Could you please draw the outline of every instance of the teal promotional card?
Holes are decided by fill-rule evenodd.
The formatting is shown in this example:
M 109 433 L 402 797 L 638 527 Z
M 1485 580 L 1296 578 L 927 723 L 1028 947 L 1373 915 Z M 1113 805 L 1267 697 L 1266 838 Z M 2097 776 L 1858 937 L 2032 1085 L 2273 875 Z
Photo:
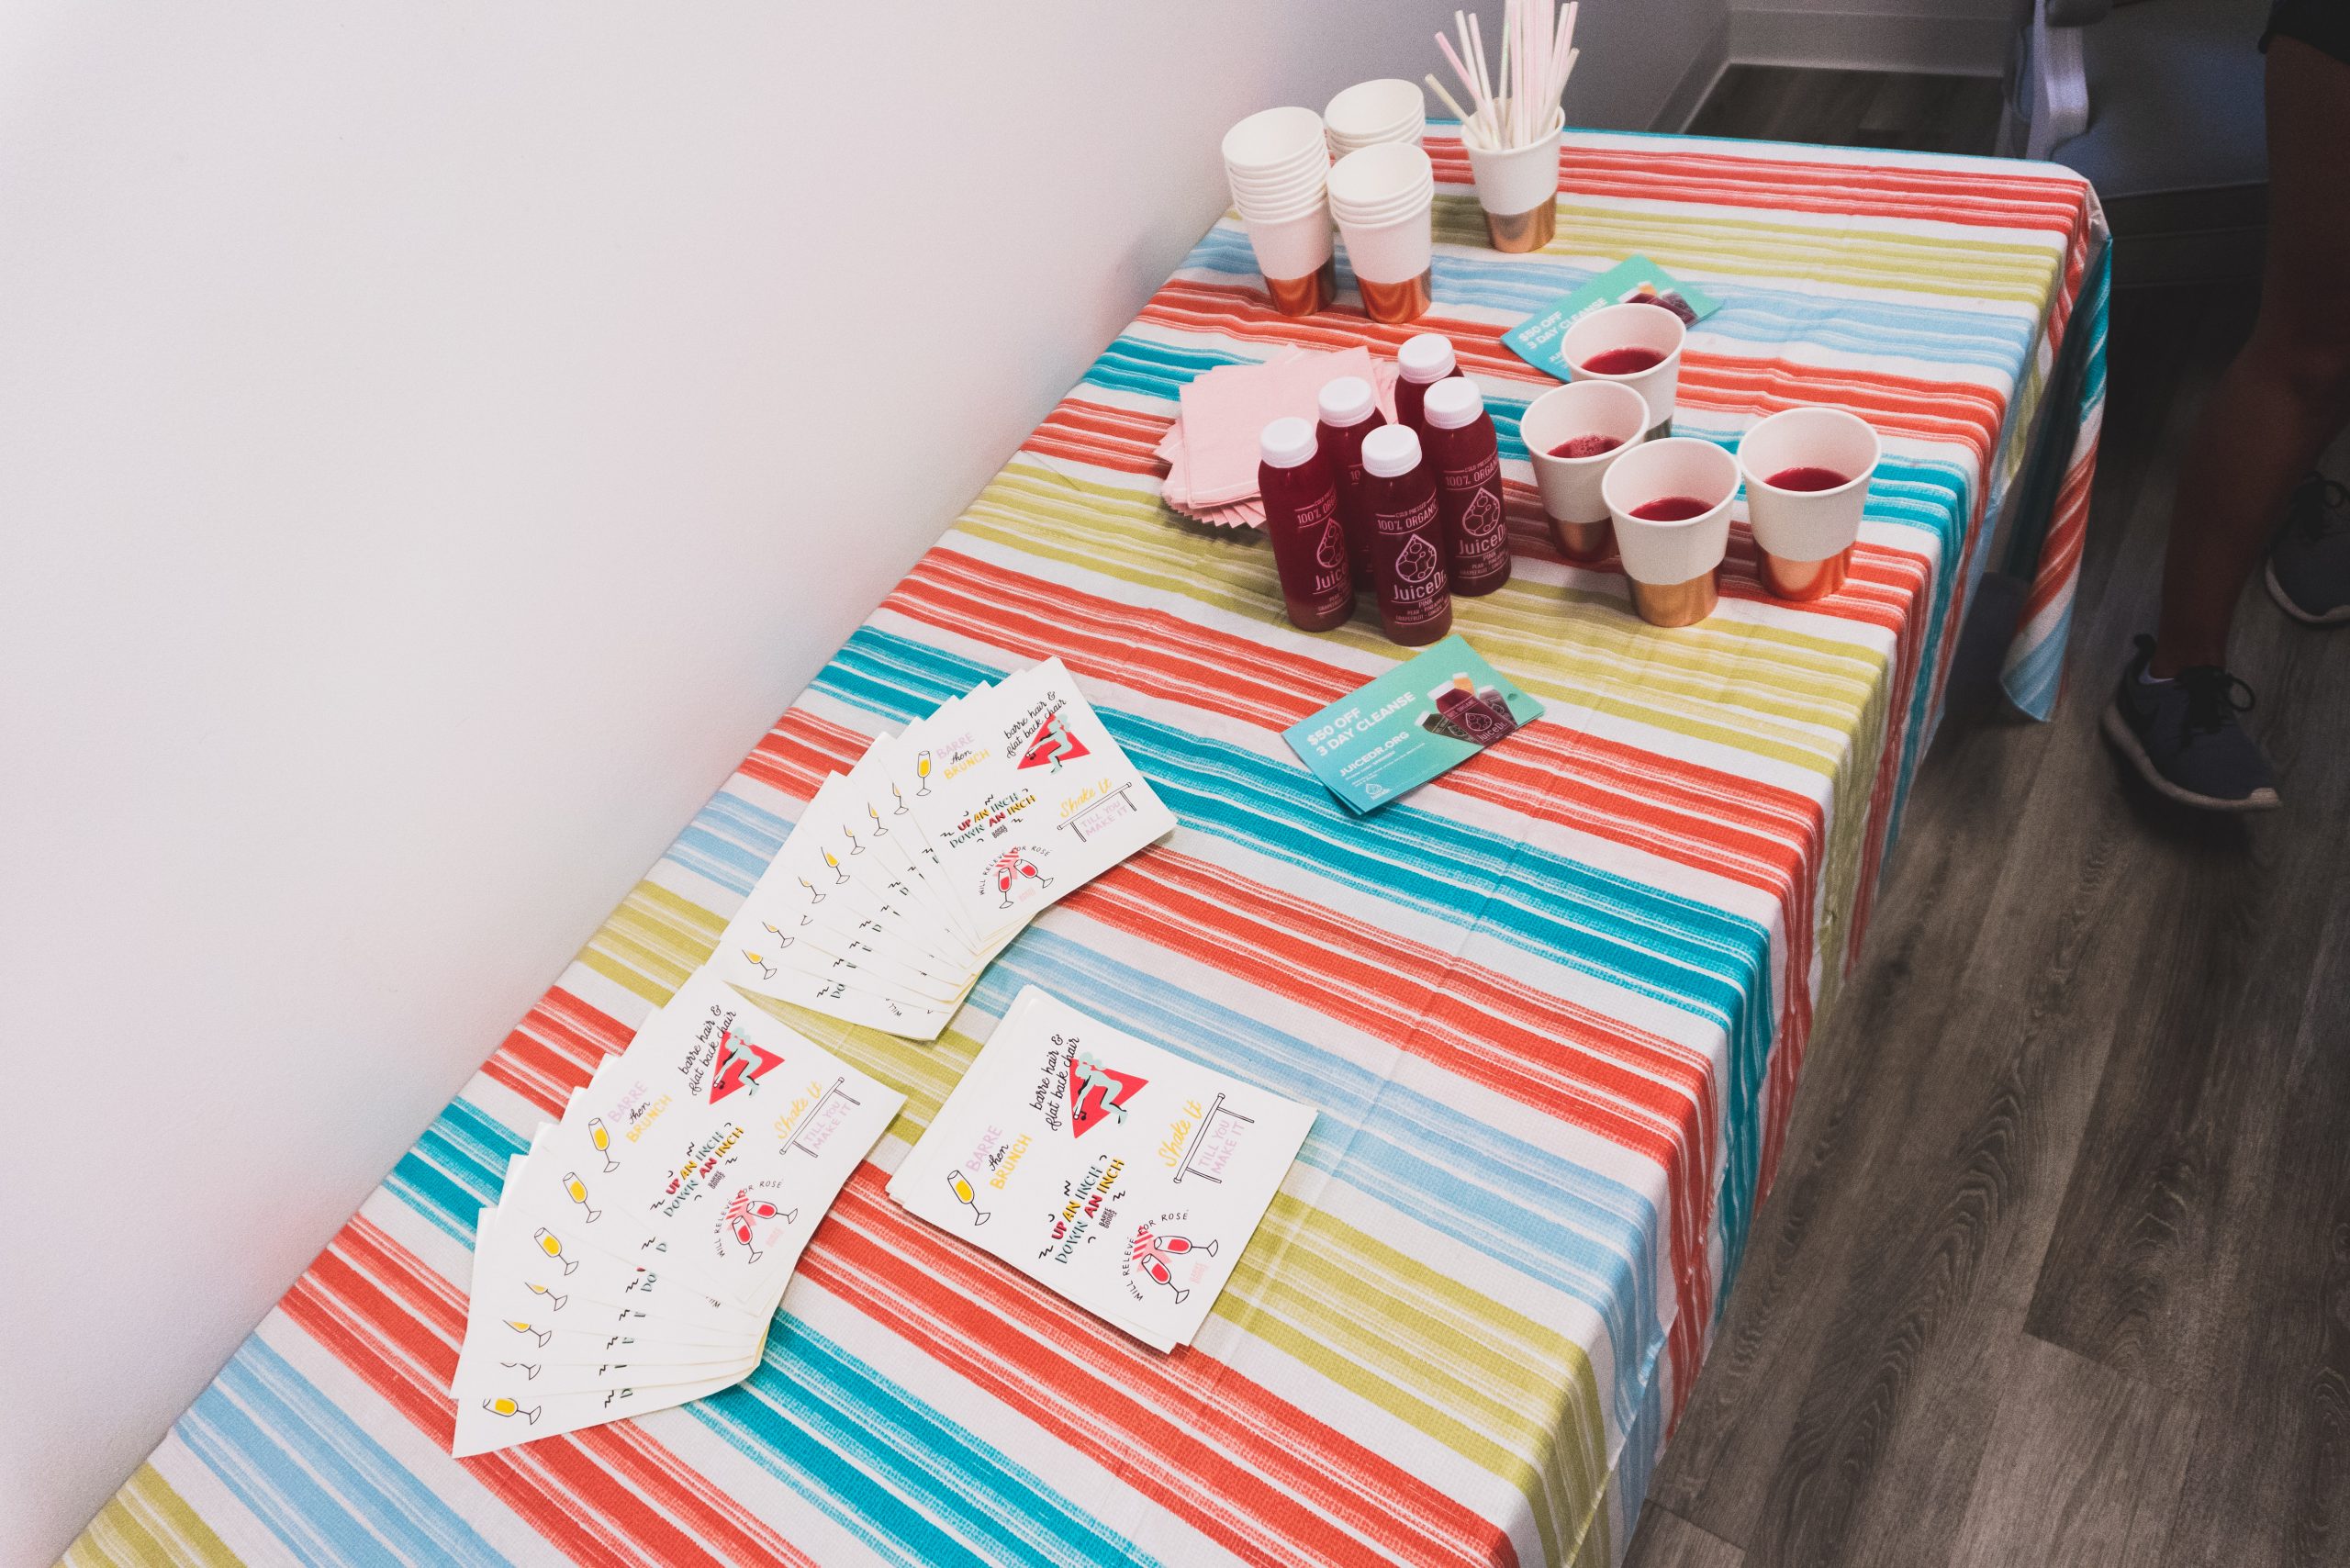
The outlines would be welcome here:
M 1503 342 L 1528 364 L 1562 381 L 1572 379 L 1572 371 L 1559 353 L 1559 343 L 1568 328 L 1583 316 L 1606 305 L 1636 301 L 1650 302 L 1673 311 L 1690 327 L 1718 308 L 1718 302 L 1695 286 L 1676 280 L 1646 257 L 1635 255 L 1581 286 L 1503 335 Z
M 1284 732 L 1284 740 L 1315 775 L 1351 811 L 1363 814 L 1442 773 L 1540 716 L 1541 705 L 1494 671 L 1460 636 L 1447 638 Z

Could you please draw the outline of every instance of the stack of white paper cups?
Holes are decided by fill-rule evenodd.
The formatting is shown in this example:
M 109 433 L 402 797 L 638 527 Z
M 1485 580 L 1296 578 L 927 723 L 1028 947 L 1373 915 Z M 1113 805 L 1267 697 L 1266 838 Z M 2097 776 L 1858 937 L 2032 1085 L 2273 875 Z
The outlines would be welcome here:
M 1650 436 L 1670 435 L 1686 329 L 1678 314 L 1662 306 L 1629 301 L 1595 309 L 1574 321 L 1560 340 L 1560 353 L 1577 381 L 1591 379 L 1613 380 L 1631 387 L 1641 395 L 1650 411 Z
M 1369 146 L 1390 143 L 1419 145 L 1426 132 L 1425 96 L 1418 84 L 1400 79 L 1381 79 L 1359 84 L 1342 91 L 1326 105 L 1323 116 L 1330 153 L 1335 160 Z
M 1328 199 L 1368 313 L 1375 319 L 1389 323 L 1415 320 L 1431 303 L 1433 167 L 1427 155 L 1419 146 L 1387 142 L 1350 152 L 1331 170 L 1328 178 Z
M 1646 404 L 1636 391 L 1619 383 L 1604 380 L 1581 380 L 1548 390 L 1533 401 L 1521 418 L 1520 433 L 1534 468 L 1554 543 L 1572 563 L 1588 566 L 1601 562 L 1614 547 L 1610 513 L 1601 487 L 1608 468 L 1641 440 L 1649 423 Z
M 1326 306 L 1337 292 L 1330 212 L 1326 198 L 1329 159 L 1321 117 L 1301 106 L 1264 110 L 1239 122 L 1225 134 L 1222 149 L 1234 203 L 1247 229 L 1273 304 L 1284 315 L 1307 315 Z
M 1739 487 L 1739 464 L 1729 452 L 1707 441 L 1685 436 L 1650 441 L 1632 449 L 1608 468 L 1602 484 L 1635 609 L 1643 620 L 1662 627 L 1686 626 L 1707 618 L 1717 603 L 1716 572 L 1726 553 L 1730 508 Z M 1660 513 L 1654 517 L 1640 517 L 1643 509 Z
M 1505 150 L 1490 150 L 1467 134 L 1461 141 L 1470 160 L 1478 196 L 1494 248 L 1506 253 L 1539 251 L 1554 239 L 1563 110 L 1554 109 L 1545 134 L 1530 143 Z M 1506 117 L 1508 99 L 1500 100 L 1500 115 Z
M 1783 599 L 1804 601 L 1823 597 L 1843 587 L 1881 443 L 1871 426 L 1848 411 L 1822 407 L 1800 407 L 1771 415 L 1748 431 L 1738 449 L 1750 519 L 1758 548 L 1760 577 L 1770 593 Z

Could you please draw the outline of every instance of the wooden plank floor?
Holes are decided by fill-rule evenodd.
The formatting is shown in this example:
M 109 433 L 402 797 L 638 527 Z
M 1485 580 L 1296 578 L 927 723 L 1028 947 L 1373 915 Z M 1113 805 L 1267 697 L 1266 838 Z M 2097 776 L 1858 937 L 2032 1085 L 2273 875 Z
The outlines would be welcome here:
M 1653 1484 L 1630 1560 L 1639 1568 L 1807 1565 L 2350 1564 L 2350 635 L 2299 628 L 2252 588 L 2239 625 L 2236 663 L 2261 698 L 2251 722 L 2280 766 L 2285 809 L 2252 823 L 2194 817 L 2123 781 L 2094 727 L 2132 633 L 2150 625 L 2175 466 L 2197 406 L 2250 324 L 2244 289 L 2209 287 L 2121 293 L 2111 321 L 2109 402 L 2064 704 L 2046 726 L 2017 719 L 1997 701 L 1998 596 L 1969 628 L 1951 716 L 1921 773 L 1859 971 L 1810 1053 L 1777 1186 L 1763 1206 L 1716 1343 Z M 1998 96 L 1989 84 L 1734 68 L 1698 118 L 1709 132 L 1901 146 L 1951 146 L 1969 121 L 1986 150 Z M 2327 465 L 2350 476 L 2350 442 Z

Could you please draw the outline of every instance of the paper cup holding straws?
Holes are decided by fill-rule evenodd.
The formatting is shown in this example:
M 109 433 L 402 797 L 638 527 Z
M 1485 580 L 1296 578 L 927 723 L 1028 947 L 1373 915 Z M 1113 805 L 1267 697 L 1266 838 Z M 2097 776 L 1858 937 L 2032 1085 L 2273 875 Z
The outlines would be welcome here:
M 1668 308 L 1630 301 L 1600 308 L 1578 319 L 1560 339 L 1560 353 L 1577 381 L 1594 379 L 1616 381 L 1639 392 L 1649 409 L 1651 437 L 1671 435 L 1678 377 L 1686 329 L 1680 317 Z
M 1234 203 L 1247 230 L 1275 308 L 1288 316 L 1308 315 L 1326 306 L 1336 295 L 1336 274 L 1326 189 L 1329 165 L 1321 118 L 1309 109 L 1284 107 L 1260 111 L 1238 122 L 1225 135 L 1223 152 Z
M 1763 585 L 1775 598 L 1800 602 L 1825 597 L 1844 586 L 1881 442 L 1868 423 L 1839 409 L 1804 407 L 1783 410 L 1758 422 L 1741 440 L 1738 452 Z
M 1648 423 L 1646 405 L 1637 391 L 1614 381 L 1578 381 L 1546 391 L 1528 406 L 1518 427 L 1533 466 L 1554 543 L 1572 563 L 1587 566 L 1603 561 L 1615 546 L 1611 517 L 1602 487 L 1608 469 L 1641 441 Z
M 1463 141 L 1492 243 L 1497 251 L 1515 253 L 1539 251 L 1554 239 L 1563 112 L 1553 106 L 1546 133 L 1532 141 L 1505 149 L 1493 149 L 1465 136 Z
M 1729 452 L 1707 441 L 1684 436 L 1651 440 L 1633 448 L 1608 468 L 1602 484 L 1635 610 L 1647 622 L 1667 628 L 1687 626 L 1708 617 L 1718 602 L 1716 572 L 1726 554 L 1730 509 L 1739 487 L 1739 464 Z
M 1426 132 L 1426 104 L 1424 92 L 1416 83 L 1396 79 L 1382 79 L 1358 84 L 1340 92 L 1326 106 L 1323 115 L 1330 154 L 1334 160 L 1370 146 L 1390 143 L 1419 145 Z
M 1389 142 L 1350 153 L 1331 169 L 1328 185 L 1330 208 L 1338 225 L 1367 312 L 1375 319 L 1392 324 L 1415 319 L 1427 309 L 1432 298 L 1432 235 L 1433 169 L 1427 153 L 1419 147 Z

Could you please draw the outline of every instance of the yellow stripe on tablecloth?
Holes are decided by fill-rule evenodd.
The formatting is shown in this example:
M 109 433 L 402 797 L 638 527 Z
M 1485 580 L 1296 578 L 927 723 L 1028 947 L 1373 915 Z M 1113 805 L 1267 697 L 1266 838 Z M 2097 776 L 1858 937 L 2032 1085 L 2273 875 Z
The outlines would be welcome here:
M 143 1463 L 60 1559 L 60 1568 L 157 1568 L 161 1564 L 189 1565 L 193 1568 L 241 1568 L 241 1562 L 151 1463 Z

